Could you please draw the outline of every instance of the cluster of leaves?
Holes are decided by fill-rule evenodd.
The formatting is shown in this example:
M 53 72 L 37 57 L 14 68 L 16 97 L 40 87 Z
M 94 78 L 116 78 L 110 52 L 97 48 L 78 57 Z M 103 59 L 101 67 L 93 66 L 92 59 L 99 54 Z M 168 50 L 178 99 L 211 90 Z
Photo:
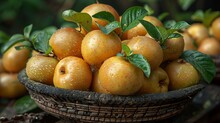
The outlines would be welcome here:
M 216 18 L 220 16 L 220 11 L 213 11 L 210 9 L 209 9 L 205 11 L 199 10 L 198 10 L 193 14 L 191 18 L 193 19 L 191 20 L 202 22 L 205 26 L 209 27 L 214 20 Z
M 23 34 L 15 34 L 11 36 L 7 42 L 2 46 L 1 51 L 2 54 L 6 52 L 10 47 L 19 42 L 21 42 L 21 45 L 16 47 L 17 50 L 19 50 L 23 48 L 27 48 L 29 49 L 38 51 L 43 53 L 47 55 L 52 51 L 52 49 L 49 45 L 49 39 L 53 33 L 56 29 L 55 27 L 49 27 L 42 30 L 36 31 L 35 31 L 32 33 L 31 33 L 33 25 L 29 25 L 25 27 L 24 30 Z

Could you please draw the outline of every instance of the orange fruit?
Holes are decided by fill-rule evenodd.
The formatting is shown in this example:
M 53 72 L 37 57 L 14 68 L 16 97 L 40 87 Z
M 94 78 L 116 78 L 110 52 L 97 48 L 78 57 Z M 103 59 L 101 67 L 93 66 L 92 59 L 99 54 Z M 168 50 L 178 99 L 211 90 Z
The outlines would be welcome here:
M 104 61 L 110 57 L 114 56 L 119 52 L 121 51 L 121 41 L 119 37 L 114 33 L 112 33 L 108 35 L 104 34 L 101 30 L 94 30 L 90 32 L 83 38 L 82 45 L 81 49 L 83 58 L 87 63 L 91 65 L 100 66 Z
M 53 81 L 55 87 L 66 89 L 81 90 L 89 90 L 92 80 L 92 73 L 89 65 L 81 58 L 76 57 L 72 56 L 68 56 L 70 57 L 65 57 L 64 59 L 60 60 L 55 69 Z
M 0 59 L 0 73 L 6 72 L 5 71 L 5 70 L 3 66 L 2 59 L 1 57 Z
M 81 52 L 81 45 L 83 37 L 84 37 L 83 34 L 82 34 L 73 28 L 67 27 L 66 28 L 62 28 L 56 31 L 51 37 L 49 41 L 49 43 L 52 48 L 54 53 L 57 57 L 60 60 L 68 56 L 73 56 L 82 57 Z

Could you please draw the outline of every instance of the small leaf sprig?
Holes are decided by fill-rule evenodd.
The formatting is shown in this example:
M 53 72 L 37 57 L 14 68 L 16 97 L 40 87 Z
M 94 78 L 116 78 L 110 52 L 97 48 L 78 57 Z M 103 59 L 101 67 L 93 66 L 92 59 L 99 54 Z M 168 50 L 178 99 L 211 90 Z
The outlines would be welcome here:
M 205 11 L 199 10 L 197 10 L 191 17 L 192 20 L 194 21 L 198 21 L 203 23 L 206 27 L 210 27 L 212 22 L 215 21 L 213 20 L 220 16 L 220 11 L 213 11 L 210 9 L 209 9 Z
M 177 38 L 183 36 L 177 32 L 190 26 L 187 22 L 183 21 L 181 21 L 173 23 L 166 28 L 167 27 L 159 27 L 155 26 L 151 23 L 147 21 L 143 20 L 139 20 L 140 22 L 145 28 L 148 32 L 149 35 L 157 41 L 159 41 L 161 46 L 163 46 L 166 41 L 167 40 L 173 38 Z
M 32 24 L 25 27 L 24 30 L 23 34 L 15 34 L 11 36 L 9 40 L 5 43 L 1 49 L 1 52 L 2 54 L 6 52 L 10 47 L 19 42 L 21 42 L 21 45 L 19 46 L 15 46 L 16 50 L 20 50 L 24 48 L 30 49 L 31 50 L 35 50 L 39 52 L 46 54 L 44 55 L 49 55 L 47 54 L 51 53 L 52 49 L 49 44 L 49 39 L 53 33 L 56 29 L 56 27 L 51 26 L 39 31 L 35 31 L 32 33 L 31 33 L 33 26 Z
M 122 53 L 118 53 L 117 56 L 119 56 L 123 57 L 127 60 L 132 64 L 139 68 L 143 71 L 145 76 L 148 78 L 150 77 L 151 71 L 150 65 L 147 60 L 143 55 L 139 54 L 133 54 L 133 53 L 129 47 L 127 45 L 123 44 L 122 43 L 122 48 L 123 52 Z

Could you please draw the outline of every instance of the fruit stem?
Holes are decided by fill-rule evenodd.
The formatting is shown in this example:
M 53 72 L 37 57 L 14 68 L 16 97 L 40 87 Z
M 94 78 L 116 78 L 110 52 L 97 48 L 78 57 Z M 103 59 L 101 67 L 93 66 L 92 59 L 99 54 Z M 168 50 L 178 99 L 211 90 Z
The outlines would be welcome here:
M 178 59 L 177 62 L 180 63 L 185 63 L 187 62 L 183 59 Z

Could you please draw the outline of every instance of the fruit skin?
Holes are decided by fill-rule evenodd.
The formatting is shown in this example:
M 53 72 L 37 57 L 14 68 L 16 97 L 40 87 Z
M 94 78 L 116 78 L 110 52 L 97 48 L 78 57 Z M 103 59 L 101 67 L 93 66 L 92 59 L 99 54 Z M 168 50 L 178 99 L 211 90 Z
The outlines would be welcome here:
M 46 84 L 51 85 L 53 85 L 53 81 L 54 71 L 56 66 L 58 62 L 58 60 L 52 57 L 49 57 L 41 55 L 39 55 L 31 57 L 27 63 L 26 70 L 27 75 L 29 78 L 29 79 Z
M 207 38 L 203 40 L 198 49 L 198 51 L 199 51 L 205 54 L 210 55 L 219 55 L 220 53 L 220 42 L 216 39 L 213 37 L 209 37 L 211 38 Z
M 82 45 L 81 49 L 83 58 L 88 64 L 93 65 L 100 66 L 104 61 L 110 57 L 114 56 L 121 51 L 121 41 L 119 37 L 114 33 L 108 34 L 109 35 L 104 34 L 101 30 L 94 30 L 90 32 L 83 38 Z
M 182 33 L 182 34 L 184 41 L 184 51 L 189 50 L 197 50 L 197 47 L 195 45 L 197 44 L 194 44 L 194 40 L 190 37 L 188 33 Z
M 100 93 L 110 94 L 110 92 L 109 92 L 104 88 L 102 87 L 98 78 L 99 72 L 100 71 L 95 71 L 93 75 L 93 79 L 91 89 L 92 91 Z
M 15 73 L 1 73 L 0 76 L 0 97 L 5 98 L 16 98 L 22 96 L 27 92 L 25 87 L 21 84 L 17 78 L 17 75 L 19 74 Z
M 198 46 L 201 44 L 201 41 L 209 36 L 209 32 L 207 28 L 205 27 L 206 26 L 200 23 L 195 23 L 193 24 L 186 30 L 189 35 L 193 38 Z
M 6 72 L 3 66 L 2 59 L 1 57 L 0 59 L 0 73 Z
M 149 78 L 147 78 L 145 77 L 143 85 L 139 91 L 139 94 L 143 94 L 158 93 L 168 92 L 169 80 L 167 73 L 161 68 L 160 67 L 151 72 L 151 74 Z
M 85 7 L 81 12 L 83 13 L 87 13 L 91 16 L 93 16 L 95 14 L 102 11 L 110 12 L 115 18 L 116 21 L 119 21 L 119 15 L 115 9 L 111 6 L 106 4 L 98 3 L 94 3 L 96 4 L 92 4 Z M 99 28 L 96 24 L 96 22 L 103 26 L 107 25 L 108 23 L 107 21 L 100 19 L 94 18 L 92 17 L 92 30 L 99 30 Z
M 213 36 L 217 39 L 220 40 L 220 17 L 216 18 L 212 23 L 211 28 Z
M 7 72 L 13 73 L 17 73 L 23 69 L 25 68 L 27 62 L 30 55 L 30 50 L 26 49 L 16 50 L 15 47 L 18 46 L 23 45 L 20 43 L 18 43 L 14 45 L 6 51 L 3 55 L 2 60 L 3 66 Z
M 82 57 L 81 52 L 81 45 L 83 37 L 84 37 L 83 34 L 82 34 L 73 28 L 67 27 L 57 30 L 53 35 L 52 35 L 49 41 L 49 43 L 52 48 L 54 53 L 57 57 L 60 60 L 68 56 L 73 56 Z
M 92 80 L 92 73 L 89 65 L 81 58 L 76 57 L 72 56 L 70 56 L 60 60 L 55 69 L 53 81 L 55 87 L 66 89 L 81 90 L 89 90 Z
M 173 61 L 169 64 L 166 66 L 164 70 L 167 72 L 170 82 L 169 86 L 169 90 L 175 90 L 185 88 L 190 86 L 195 85 L 199 82 L 200 78 L 200 76 L 196 69 L 189 63 L 186 62 L 182 59 L 178 59 L 174 61 Z
M 138 25 L 131 29 L 125 32 L 124 33 L 122 37 L 123 40 L 130 39 L 137 36 L 143 36 L 147 34 L 147 31 L 141 23 L 138 24 Z M 146 16 L 142 19 L 151 23 L 155 26 L 163 26 L 162 22 L 160 20 L 153 16 Z
M 141 54 L 146 58 L 149 63 L 152 70 L 153 70 L 159 67 L 159 66 L 162 62 L 163 58 L 163 52 L 161 47 L 158 42 L 157 43 L 154 39 L 144 36 L 139 36 L 132 38 L 127 45 L 133 52 L 135 54 Z
M 171 61 L 179 58 L 182 53 L 183 53 L 184 47 L 184 42 L 183 37 L 178 37 L 180 38 L 174 38 L 168 39 L 165 43 L 165 48 L 163 50 L 163 62 L 166 61 Z
M 138 92 L 141 87 L 142 87 L 144 78 L 144 74 L 143 74 L 142 70 L 130 63 L 121 57 L 117 56 L 115 56 L 106 60 L 102 65 L 99 70 L 98 80 L 100 81 L 100 85 L 109 92 L 114 95 L 132 95 Z

